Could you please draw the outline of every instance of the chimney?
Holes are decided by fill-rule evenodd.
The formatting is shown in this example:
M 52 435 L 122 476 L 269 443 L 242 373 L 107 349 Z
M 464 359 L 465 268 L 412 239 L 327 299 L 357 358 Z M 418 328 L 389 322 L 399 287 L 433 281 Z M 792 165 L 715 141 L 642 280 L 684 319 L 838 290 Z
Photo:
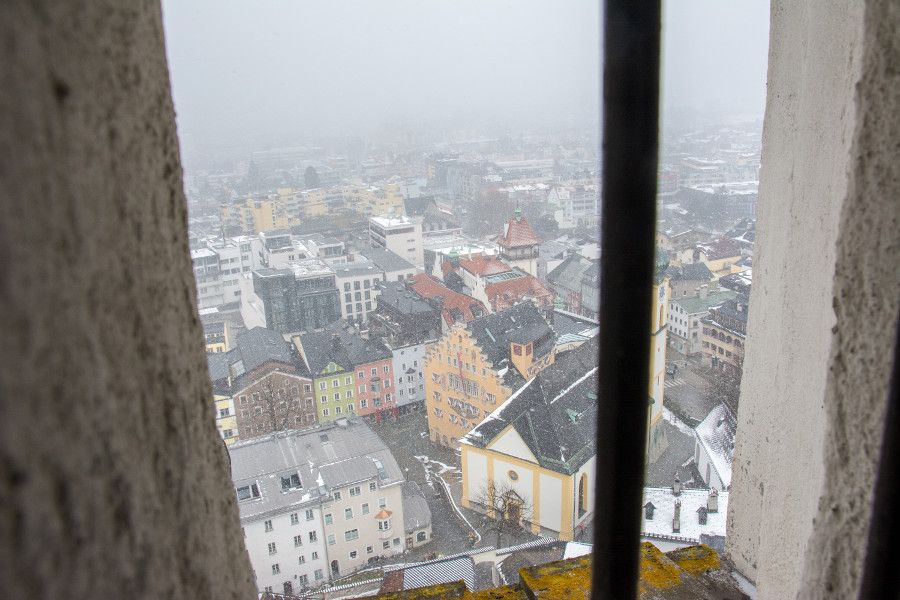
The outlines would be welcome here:
M 718 492 L 716 488 L 712 488 L 709 493 L 707 503 L 707 512 L 712 513 L 718 513 Z
M 680 533 L 680 518 L 681 502 L 676 499 L 674 506 L 672 528 L 674 533 Z
M 340 349 L 341 344 L 339 335 L 335 332 L 332 336 L 332 349 L 336 351 Z
M 707 515 L 708 511 L 706 507 L 700 506 L 697 511 L 698 515 L 698 521 L 701 526 L 707 524 Z
M 682 485 L 679 478 L 676 473 L 672 490 L 674 496 L 680 496 L 682 489 Z
M 709 287 L 708 284 L 702 284 L 699 289 L 699 297 L 703 299 L 707 298 L 708 296 Z

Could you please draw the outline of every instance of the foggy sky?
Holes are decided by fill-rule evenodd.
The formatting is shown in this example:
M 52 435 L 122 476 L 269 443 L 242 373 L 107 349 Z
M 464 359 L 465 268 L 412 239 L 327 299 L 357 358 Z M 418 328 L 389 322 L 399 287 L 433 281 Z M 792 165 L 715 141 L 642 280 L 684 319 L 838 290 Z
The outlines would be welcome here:
M 163 0 L 168 54 L 180 136 L 185 159 L 215 149 L 299 143 L 321 136 L 365 135 L 387 127 L 459 128 L 492 125 L 526 130 L 544 127 L 587 127 L 598 121 L 600 21 L 598 0 Z M 668 2 L 664 23 L 664 106 L 688 106 L 703 110 L 728 105 L 737 111 L 761 113 L 763 105 L 769 5 L 765 1 L 675 0 Z

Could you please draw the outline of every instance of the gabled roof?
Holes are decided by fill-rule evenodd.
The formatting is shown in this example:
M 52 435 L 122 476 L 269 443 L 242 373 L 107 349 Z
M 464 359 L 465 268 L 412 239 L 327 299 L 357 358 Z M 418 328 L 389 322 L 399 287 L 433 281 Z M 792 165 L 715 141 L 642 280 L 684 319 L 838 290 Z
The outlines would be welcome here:
M 673 281 L 690 280 L 690 281 L 697 280 L 708 281 L 712 278 L 712 274 L 704 263 L 700 262 L 686 264 L 681 266 L 676 266 L 672 265 L 668 267 L 667 272 L 668 277 Z
M 505 310 L 479 318 L 469 323 L 467 327 L 488 359 L 496 367 L 505 359 L 509 359 L 509 345 L 513 336 L 517 343 L 537 342 L 544 339 L 554 340 L 556 336 L 537 306 L 531 302 L 522 302 Z M 534 348 L 535 358 L 539 357 L 538 348 Z
M 498 245 L 505 248 L 527 247 L 528 246 L 539 245 L 541 241 L 536 234 L 526 218 L 524 216 L 512 217 L 505 225 L 503 234 L 497 241 Z
M 574 473 L 595 454 L 595 424 L 597 404 L 596 390 L 598 337 L 585 342 L 578 352 L 573 352 L 544 369 L 533 379 L 527 382 L 463 438 L 461 442 L 483 448 L 487 447 L 510 426 L 515 430 L 543 468 L 568 475 Z
M 525 298 L 533 298 L 546 305 L 552 300 L 552 293 L 536 278 L 528 273 L 521 277 L 492 283 L 485 286 L 485 293 L 489 301 L 495 309 L 510 305 Z
M 238 335 L 235 341 L 235 347 L 227 353 L 229 364 L 233 366 L 240 363 L 241 368 L 234 369 L 232 374 L 236 376 L 253 370 L 270 361 L 275 361 L 290 364 L 294 362 L 290 346 L 279 333 L 272 330 L 260 327 L 255 327 Z
M 468 322 L 487 312 L 483 304 L 476 299 L 452 290 L 444 285 L 436 278 L 428 274 L 421 273 L 414 276 L 412 280 L 412 289 L 424 299 L 440 298 L 442 302 L 442 315 L 448 326 L 459 321 Z
M 395 569 L 390 566 L 385 567 L 385 578 L 380 590 L 382 594 L 459 581 L 463 581 L 468 591 L 476 591 L 475 561 L 470 555 L 460 555 L 411 565 Z
M 503 262 L 495 256 L 477 255 L 470 259 L 461 258 L 459 261 L 459 267 L 477 276 L 485 276 L 509 272 L 513 270 L 512 267 Z
M 705 255 L 707 260 L 715 260 L 740 256 L 741 252 L 740 244 L 735 240 L 726 238 L 722 238 L 708 243 L 698 245 L 698 249 Z
M 731 479 L 734 442 L 736 430 L 736 418 L 732 411 L 723 403 L 712 409 L 708 415 L 694 430 L 698 441 L 703 447 L 724 486 L 729 488 Z
M 306 362 L 313 377 L 321 373 L 328 364 L 333 362 L 349 372 L 359 365 L 390 359 L 392 355 L 389 349 L 378 339 L 364 339 L 354 327 L 342 321 L 337 321 L 318 331 L 300 334 L 300 342 Z
M 417 530 L 431 526 L 432 519 L 430 509 L 422 491 L 416 481 L 405 481 L 402 487 L 402 494 L 404 525 L 404 529 L 407 534 L 411 534 Z
M 356 419 L 340 419 L 333 423 L 303 430 L 287 430 L 236 443 L 229 448 L 232 477 L 235 487 L 256 482 L 260 492 L 259 499 L 238 502 L 241 519 L 256 519 L 264 515 L 286 510 L 292 506 L 316 501 L 329 490 L 364 481 L 378 479 L 382 486 L 404 481 L 404 476 L 392 454 L 382 440 L 363 421 Z M 285 493 L 281 488 L 280 474 L 299 474 L 301 489 Z M 379 460 L 381 471 L 374 461 Z
M 723 304 L 725 301 L 733 299 L 737 296 L 736 292 L 729 290 L 710 291 L 705 298 L 700 296 L 674 299 L 672 303 L 680 306 L 686 314 L 695 314 L 707 312 L 709 308 Z

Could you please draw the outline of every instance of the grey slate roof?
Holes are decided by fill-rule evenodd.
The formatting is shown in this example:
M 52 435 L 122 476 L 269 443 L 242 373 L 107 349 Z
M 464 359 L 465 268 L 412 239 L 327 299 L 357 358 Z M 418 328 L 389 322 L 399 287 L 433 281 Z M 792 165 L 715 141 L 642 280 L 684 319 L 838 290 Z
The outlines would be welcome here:
M 215 382 L 216 381 L 229 378 L 229 358 L 228 353 L 207 353 L 207 363 L 211 381 Z
M 342 321 L 337 321 L 318 331 L 310 332 L 301 335 L 300 340 L 307 365 L 313 376 L 317 375 L 332 361 L 349 371 L 356 366 L 381 360 L 390 359 L 392 355 L 390 351 L 379 339 L 364 339 L 354 327 Z
M 522 343 L 534 342 L 534 358 L 542 356 L 553 348 L 556 335 L 536 305 L 526 300 L 503 311 L 478 318 L 468 323 L 467 327 L 488 359 L 496 368 L 500 368 L 505 361 L 509 362 L 510 342 Z M 513 374 L 516 369 L 510 368 L 508 373 Z
M 430 508 L 418 484 L 414 481 L 407 481 L 403 483 L 402 492 L 402 496 L 404 519 L 404 531 L 408 534 L 430 526 L 432 521 Z
M 712 278 L 712 274 L 704 263 L 699 262 L 686 264 L 681 266 L 672 265 L 668 267 L 667 272 L 668 277 L 673 281 L 687 280 L 692 281 L 697 280 L 708 281 Z
M 290 507 L 314 504 L 331 491 L 355 483 L 380 477 L 375 460 L 380 461 L 385 477 L 378 482 L 382 486 L 402 482 L 404 478 L 399 466 L 387 446 L 365 423 L 357 419 L 340 419 L 332 423 L 309 429 L 284 431 L 233 444 L 229 449 L 232 477 L 235 487 L 255 481 L 260 489 L 260 499 L 238 502 L 241 519 L 255 520 L 265 515 L 283 512 Z M 302 490 L 282 492 L 280 474 L 299 473 Z
M 370 247 L 361 249 L 360 254 L 370 261 L 374 263 L 384 271 L 388 273 L 404 270 L 415 269 L 414 265 L 392 251 L 377 247 Z
M 595 336 L 576 351 L 568 353 L 521 387 L 507 400 L 464 437 L 462 442 L 484 448 L 511 424 L 542 467 L 564 474 L 572 474 L 595 454 L 594 430 L 597 408 L 597 370 L 596 359 L 599 341 Z
M 476 581 L 475 564 L 474 559 L 470 556 L 465 555 L 416 564 L 403 569 L 403 589 L 406 590 L 463 580 L 469 591 L 476 591 L 477 587 Z
M 379 296 L 377 300 L 378 305 L 387 304 L 397 309 L 397 311 L 405 315 L 427 314 L 435 312 L 437 309 L 413 290 L 408 288 L 404 282 L 392 281 L 381 284 Z
M 271 360 L 289 363 L 293 363 L 293 357 L 289 345 L 279 333 L 262 327 L 256 327 L 238 335 L 235 341 L 235 348 L 227 353 L 233 357 L 229 359 L 230 364 L 234 364 L 239 360 L 243 366 L 243 371 L 250 371 Z

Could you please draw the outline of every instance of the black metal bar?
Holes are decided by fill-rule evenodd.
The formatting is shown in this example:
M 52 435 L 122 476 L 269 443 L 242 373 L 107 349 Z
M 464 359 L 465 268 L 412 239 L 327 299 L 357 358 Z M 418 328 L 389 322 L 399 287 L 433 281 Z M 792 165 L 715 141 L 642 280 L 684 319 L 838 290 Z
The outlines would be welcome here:
M 899 561 L 895 545 L 900 533 L 900 516 L 897 511 L 900 504 L 900 316 L 898 318 L 895 340 L 893 370 L 888 394 L 880 459 L 874 493 L 874 501 L 869 527 L 868 545 L 862 576 L 859 598 L 867 600 L 879 598 L 896 598 Z
M 606 0 L 604 13 L 603 146 L 600 305 L 600 337 L 592 596 L 604 600 L 629 600 L 637 597 L 640 517 L 647 435 L 648 391 L 653 275 L 655 249 L 660 43 L 660 0 Z

